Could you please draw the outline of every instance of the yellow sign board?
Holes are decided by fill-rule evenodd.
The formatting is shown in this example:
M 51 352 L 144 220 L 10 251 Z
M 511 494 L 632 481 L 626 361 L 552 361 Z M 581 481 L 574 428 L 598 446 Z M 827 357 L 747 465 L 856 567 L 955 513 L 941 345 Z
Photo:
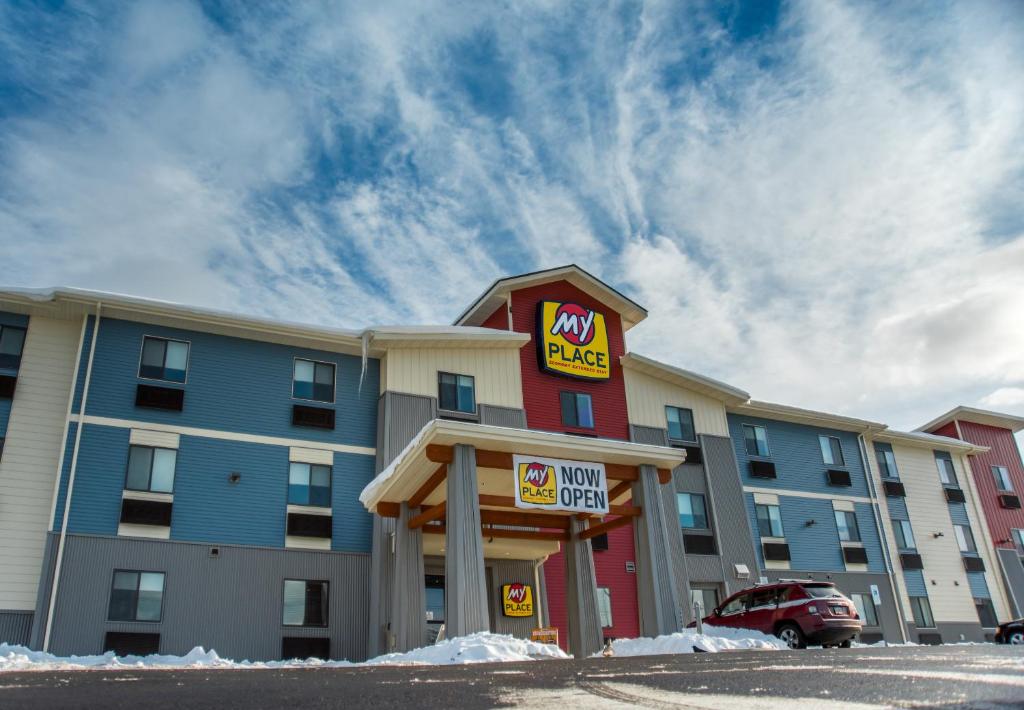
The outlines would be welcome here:
M 511 583 L 502 586 L 502 605 L 504 615 L 510 617 L 529 617 L 534 615 L 534 606 L 532 589 L 530 585 L 519 583 Z
M 558 645 L 558 627 L 539 627 L 531 631 L 531 640 L 535 642 Z
M 605 380 L 610 378 L 610 357 L 607 328 L 603 314 L 574 303 L 551 301 L 541 301 L 538 306 L 540 364 L 543 369 L 549 372 L 586 380 Z

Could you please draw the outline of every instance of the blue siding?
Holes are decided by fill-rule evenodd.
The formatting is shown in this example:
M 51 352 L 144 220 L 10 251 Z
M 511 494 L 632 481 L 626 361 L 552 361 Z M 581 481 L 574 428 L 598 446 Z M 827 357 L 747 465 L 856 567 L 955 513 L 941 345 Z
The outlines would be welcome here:
M 968 572 L 967 575 L 970 587 L 973 597 L 987 599 L 991 597 L 985 578 L 985 572 Z
M 886 501 L 891 519 L 908 521 L 910 520 L 906 504 L 905 499 L 901 497 L 887 497 Z
M 70 422 L 68 425 L 68 433 L 65 446 L 65 456 L 62 464 L 61 471 L 60 481 L 57 494 L 57 499 L 54 511 L 53 530 L 59 530 L 62 525 L 66 491 L 71 464 L 73 446 L 78 426 L 77 422 Z
M 333 512 L 332 549 L 337 551 L 358 552 L 371 552 L 372 516 L 363 506 L 358 499 L 361 491 L 373 478 L 375 461 L 373 457 L 346 453 L 335 453 L 332 475 L 332 506 Z
M 95 325 L 95 316 L 88 316 L 86 328 L 79 357 L 78 369 L 75 381 L 75 391 L 72 406 L 72 412 L 77 413 L 81 412 L 81 402 L 84 390 L 84 383 Z M 102 333 L 106 321 L 101 320 L 100 327 Z M 95 392 L 94 387 L 91 391 Z
M 82 432 L 68 527 L 69 532 L 108 535 L 116 535 L 119 520 L 130 433 L 127 429 L 86 424 Z M 61 497 L 57 519 L 64 503 Z M 68 448 L 69 460 L 74 441 Z
M 927 596 L 927 589 L 922 570 L 905 570 L 903 574 L 907 590 L 909 596 Z
M 171 538 L 178 540 L 244 544 L 280 547 L 284 545 L 287 498 L 288 449 L 284 447 L 182 436 L 177 461 Z M 240 482 L 233 484 L 228 480 L 231 473 L 241 473 Z
M 376 409 L 378 393 L 379 360 L 369 359 L 364 380 L 360 388 L 361 361 L 358 357 L 113 319 L 101 319 L 86 414 L 101 416 L 262 435 L 373 447 L 376 439 Z M 137 376 L 142 339 L 145 334 L 185 340 L 191 343 L 184 412 L 172 412 L 134 407 L 135 387 L 141 381 Z M 293 363 L 295 356 L 336 363 L 336 401 L 334 405 L 308 403 L 317 406 L 332 406 L 336 411 L 336 430 L 328 431 L 291 425 L 291 406 L 298 401 L 291 399 Z
M 949 503 L 948 505 L 951 521 L 956 525 L 961 525 L 970 528 L 970 521 L 964 503 Z
M 0 398 L 0 439 L 6 436 L 7 429 L 12 403 L 11 399 Z

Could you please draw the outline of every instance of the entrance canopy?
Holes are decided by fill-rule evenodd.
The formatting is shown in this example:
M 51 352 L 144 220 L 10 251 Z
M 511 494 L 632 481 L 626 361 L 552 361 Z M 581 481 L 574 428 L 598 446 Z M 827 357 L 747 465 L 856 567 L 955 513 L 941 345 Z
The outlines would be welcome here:
M 443 554 L 447 519 L 447 488 L 445 484 L 456 444 L 474 447 L 481 525 L 487 557 L 526 559 L 538 559 L 558 551 L 561 542 L 569 539 L 569 518 L 590 519 L 590 527 L 580 537 L 592 537 L 625 524 L 643 512 L 631 504 L 632 484 L 638 480 L 640 465 L 656 467 L 661 484 L 670 482 L 672 469 L 685 461 L 685 450 L 668 447 L 458 421 L 435 419 L 428 423 L 388 467 L 363 489 L 359 499 L 367 509 L 384 517 L 399 517 L 402 502 L 415 514 L 407 524 L 429 534 L 424 537 L 424 553 Z M 542 457 L 603 464 L 608 486 L 608 516 L 559 510 L 525 510 L 516 506 L 516 479 L 513 469 L 513 455 Z

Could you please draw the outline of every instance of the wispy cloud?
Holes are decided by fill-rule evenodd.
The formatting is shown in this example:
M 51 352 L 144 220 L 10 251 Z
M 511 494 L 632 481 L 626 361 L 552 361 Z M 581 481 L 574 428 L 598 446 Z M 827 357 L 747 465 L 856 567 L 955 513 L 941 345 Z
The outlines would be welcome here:
M 1024 387 L 1024 216 L 1024 15 L 1016 2 L 875 5 L 793 1 L 785 4 L 621 3 L 606 4 L 300 3 L 272 8 L 228 2 L 209 9 L 185 2 L 71 6 L 58 12 L 5 6 L 0 13 L 0 238 L 0 280 L 34 285 L 66 283 L 334 324 L 448 321 L 495 276 L 574 261 L 633 293 L 652 313 L 629 337 L 634 349 L 735 382 L 763 398 L 846 412 L 911 426 L 958 402 L 1024 409 L 1010 394 Z

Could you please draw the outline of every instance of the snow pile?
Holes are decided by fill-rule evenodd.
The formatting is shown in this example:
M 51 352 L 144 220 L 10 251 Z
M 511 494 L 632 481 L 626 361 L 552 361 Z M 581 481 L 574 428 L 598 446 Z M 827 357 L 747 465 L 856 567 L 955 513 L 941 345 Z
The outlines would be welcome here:
M 748 649 L 765 650 L 788 650 L 786 644 L 779 639 L 754 630 L 725 627 L 716 627 L 705 624 L 703 634 L 698 633 L 693 629 L 653 638 L 619 639 L 613 642 L 612 646 L 615 656 L 638 656 L 692 653 L 696 650 L 706 652 Z
M 213 650 L 207 651 L 198 646 L 183 656 L 168 655 L 132 656 L 119 657 L 111 652 L 100 655 L 59 657 L 49 653 L 33 651 L 25 647 L 0 643 L 0 671 L 40 671 L 102 669 L 108 670 L 127 669 L 172 669 L 197 668 L 218 669 L 303 668 L 310 667 L 329 668 L 377 665 L 445 665 L 492 662 L 527 661 L 544 658 L 562 659 L 570 657 L 556 646 L 518 639 L 511 636 L 482 632 L 407 652 L 387 654 L 362 663 L 353 663 L 346 661 L 325 661 L 317 659 L 257 662 L 223 659 Z

